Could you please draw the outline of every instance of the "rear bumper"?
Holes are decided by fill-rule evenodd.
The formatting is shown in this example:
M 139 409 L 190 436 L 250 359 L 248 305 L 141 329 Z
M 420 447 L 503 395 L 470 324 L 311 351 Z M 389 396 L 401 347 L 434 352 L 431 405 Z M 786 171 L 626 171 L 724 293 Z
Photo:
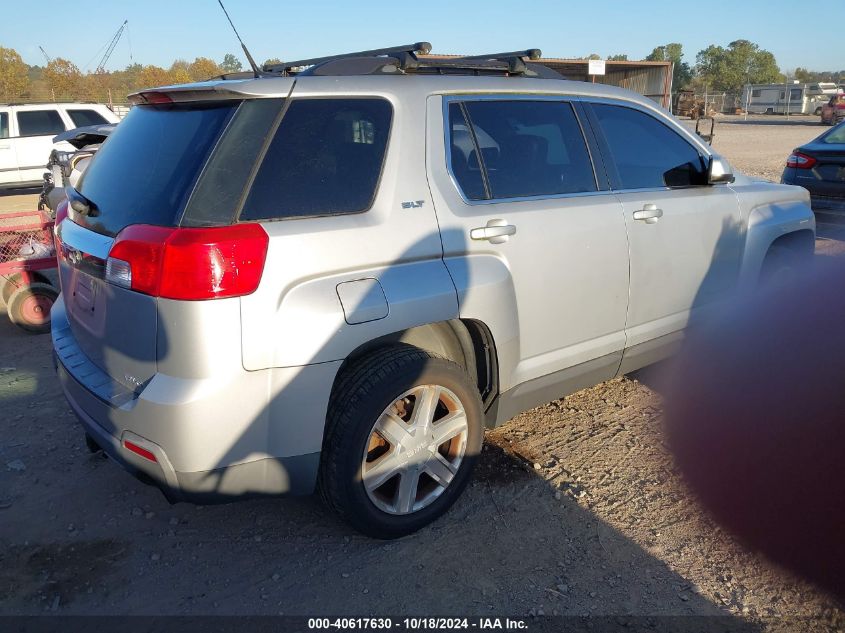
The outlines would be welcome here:
M 65 396 L 85 431 L 111 458 L 136 477 L 159 488 L 170 501 L 189 501 L 197 503 L 218 503 L 263 496 L 300 495 L 310 494 L 315 488 L 320 452 L 281 458 L 267 458 L 230 465 L 206 471 L 184 472 L 175 470 L 163 448 L 130 431 L 123 431 L 119 437 L 108 432 L 91 417 L 80 404 L 78 400 L 85 400 L 85 388 L 72 377 L 59 361 L 57 371 Z M 125 448 L 126 441 L 142 447 L 155 455 L 155 463 Z
M 212 389 L 203 381 L 158 375 L 137 394 L 117 394 L 102 382 L 109 378 L 73 348 L 73 336 L 69 329 L 61 297 L 53 307 L 52 318 L 57 374 L 65 396 L 85 430 L 106 453 L 131 473 L 161 489 L 169 499 L 209 503 L 252 497 L 309 494 L 315 489 L 326 407 L 314 394 L 324 394 L 327 402 L 336 369 L 321 365 L 246 373 L 242 368 L 214 381 Z M 127 440 L 155 456 L 153 461 L 125 448 Z

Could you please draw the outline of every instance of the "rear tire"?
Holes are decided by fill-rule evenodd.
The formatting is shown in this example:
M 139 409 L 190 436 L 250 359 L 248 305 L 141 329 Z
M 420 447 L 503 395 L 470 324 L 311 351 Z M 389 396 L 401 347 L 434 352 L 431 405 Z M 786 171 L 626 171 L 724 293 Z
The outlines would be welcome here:
M 50 311 L 58 296 L 58 291 L 49 284 L 35 283 L 29 286 L 19 288 L 11 294 L 7 307 L 8 316 L 13 323 L 25 330 L 35 333 L 45 333 L 50 331 Z
M 373 352 L 356 361 L 339 378 L 330 400 L 319 475 L 319 488 L 326 503 L 354 528 L 368 536 L 384 539 L 398 538 L 416 531 L 440 517 L 459 497 L 469 480 L 483 442 L 483 414 L 479 393 L 464 369 L 456 363 L 409 345 L 398 345 Z

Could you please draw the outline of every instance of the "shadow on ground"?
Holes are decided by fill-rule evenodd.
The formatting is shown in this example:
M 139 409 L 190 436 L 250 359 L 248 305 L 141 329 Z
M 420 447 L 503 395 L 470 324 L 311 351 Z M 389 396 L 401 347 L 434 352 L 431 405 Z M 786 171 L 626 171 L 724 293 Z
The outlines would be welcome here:
M 158 491 L 142 484 L 103 457 L 87 453 L 81 432 L 61 396 L 51 368 L 49 337 L 27 335 L 0 318 L 0 437 L 0 571 L 0 610 L 6 614 L 199 614 L 439 614 L 716 615 L 725 613 L 697 593 L 687 580 L 544 480 L 518 454 L 487 442 L 473 483 L 450 513 L 430 527 L 400 541 L 380 542 L 356 535 L 314 498 L 264 499 L 219 506 L 170 505 Z

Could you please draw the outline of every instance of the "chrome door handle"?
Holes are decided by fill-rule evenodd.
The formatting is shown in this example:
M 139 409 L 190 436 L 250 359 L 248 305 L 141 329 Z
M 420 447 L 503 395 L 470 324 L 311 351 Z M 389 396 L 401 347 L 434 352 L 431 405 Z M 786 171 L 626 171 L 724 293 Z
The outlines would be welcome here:
M 649 203 L 644 205 L 643 209 L 633 212 L 633 220 L 644 221 L 648 224 L 655 224 L 663 215 L 663 210 L 659 208 L 654 204 Z
M 471 239 L 476 240 L 487 240 L 494 244 L 498 244 L 507 242 L 510 236 L 516 234 L 516 226 L 510 225 L 503 219 L 493 219 L 488 221 L 485 227 L 480 227 L 471 229 L 470 234 Z

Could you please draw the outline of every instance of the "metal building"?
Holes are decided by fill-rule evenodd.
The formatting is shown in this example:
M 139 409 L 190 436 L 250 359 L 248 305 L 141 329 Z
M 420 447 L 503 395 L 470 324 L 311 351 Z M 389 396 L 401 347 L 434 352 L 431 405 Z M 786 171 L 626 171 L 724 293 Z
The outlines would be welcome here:
M 668 110 L 671 106 L 673 63 L 669 61 L 609 61 L 605 62 L 605 75 L 595 75 L 595 82 L 622 87 L 639 93 L 655 101 Z M 576 59 L 540 58 L 539 62 L 553 69 L 568 79 L 584 81 L 592 81 L 593 77 L 588 75 L 588 60 Z
M 595 82 L 622 87 L 639 93 L 653 100 L 668 110 L 671 108 L 671 99 L 673 68 L 673 63 L 669 61 L 609 61 L 605 61 L 605 75 L 595 75 Z M 593 81 L 593 77 L 588 74 L 589 59 L 579 59 L 541 58 L 537 61 L 555 70 L 567 79 L 582 81 Z M 428 55 L 424 57 L 456 57 L 456 55 Z

